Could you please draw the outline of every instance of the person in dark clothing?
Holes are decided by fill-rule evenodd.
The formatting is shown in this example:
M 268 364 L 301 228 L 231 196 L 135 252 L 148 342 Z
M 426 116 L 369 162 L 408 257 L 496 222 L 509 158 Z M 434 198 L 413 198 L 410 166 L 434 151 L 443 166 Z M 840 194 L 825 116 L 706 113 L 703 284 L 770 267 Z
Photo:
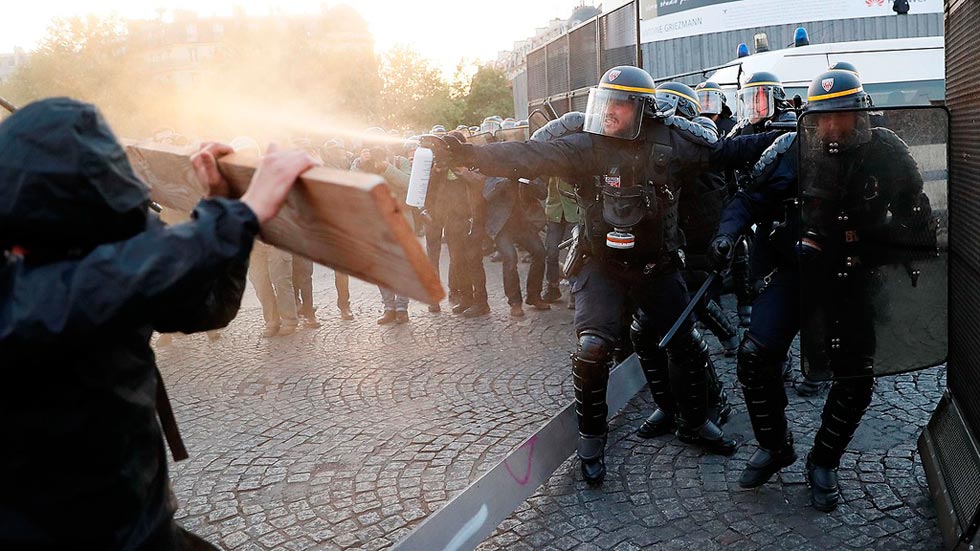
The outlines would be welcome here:
M 457 179 L 453 187 L 453 193 L 457 195 L 462 191 L 462 196 L 457 196 L 453 201 L 458 203 L 453 210 L 453 220 L 447 227 L 446 234 L 450 257 L 450 268 L 456 267 L 456 275 L 455 282 L 451 277 L 451 284 L 456 284 L 458 302 L 452 307 L 452 312 L 468 318 L 480 317 L 490 313 L 487 294 L 482 245 L 485 237 L 486 202 L 482 194 L 484 179 L 479 173 L 465 169 L 453 169 Z M 465 137 L 460 133 L 455 131 L 450 134 L 465 141 Z
M 487 211 L 486 232 L 493 238 L 502 261 L 502 271 L 504 290 L 513 317 L 524 317 L 522 302 L 537 310 L 550 310 L 550 305 L 542 299 L 545 271 L 545 249 L 539 233 L 543 209 L 541 205 L 547 194 L 546 184 L 540 180 L 526 184 L 519 183 L 516 178 L 491 177 L 486 179 L 483 193 L 488 205 Z M 527 139 L 526 129 L 518 129 L 514 121 L 508 121 L 497 133 L 497 141 L 519 143 Z M 517 245 L 529 253 L 531 262 L 525 283 L 525 296 L 522 297 L 518 269 L 519 256 Z
M 652 330 L 664 335 L 688 302 L 687 290 L 678 272 L 683 235 L 677 225 L 677 202 L 693 176 L 714 162 L 727 164 L 728 157 L 739 158 L 762 151 L 764 145 L 749 140 L 719 142 L 713 122 L 702 119 L 690 122 L 673 114 L 656 103 L 654 79 L 639 67 L 621 66 L 608 70 L 591 92 L 581 131 L 548 139 L 474 146 L 447 139 L 423 138 L 423 144 L 433 147 L 437 160 L 442 156 L 448 164 L 473 167 L 485 174 L 513 182 L 545 176 L 560 176 L 575 186 L 582 219 L 579 242 L 569 252 L 573 261 L 566 273 L 573 276 L 572 290 L 576 303 L 574 323 L 578 340 L 572 363 L 579 433 L 578 454 L 583 478 L 590 484 L 601 484 L 605 475 L 604 453 L 607 431 L 606 389 L 613 352 L 625 329 L 629 305 L 639 306 L 654 321 Z M 707 368 L 710 359 L 702 336 L 687 317 L 668 347 L 671 374 L 669 385 L 676 394 L 680 414 L 678 438 L 713 453 L 732 454 L 738 445 L 708 417 Z M 561 124 L 565 116 L 551 123 Z
M 806 122 L 814 127 L 801 129 L 811 139 L 803 145 L 797 131 L 781 135 L 755 166 L 750 187 L 740 192 L 725 211 L 712 244 L 712 257 L 719 267 L 730 263 L 735 240 L 748 226 L 761 220 L 779 220 L 770 238 L 764 242 L 770 262 L 762 291 L 755 300 L 751 325 L 740 345 L 737 370 L 758 447 L 749 460 L 738 482 L 744 488 L 760 487 L 779 471 L 798 459 L 785 414 L 787 398 L 778 370 L 801 324 L 827 337 L 824 352 L 834 379 L 823 410 L 822 421 L 805 465 L 814 508 L 825 512 L 836 508 L 840 499 L 837 468 L 873 396 L 875 343 L 871 299 L 881 285 L 877 267 L 888 255 L 887 236 L 894 232 L 936 236 L 930 227 L 931 209 L 917 165 L 908 147 L 892 130 L 871 127 L 869 114 L 870 98 L 855 73 L 835 69 L 819 75 L 809 84 Z M 804 342 L 803 353 L 814 350 Z
M 76 549 L 155 551 L 216 548 L 179 527 L 173 520 L 176 504 L 168 479 L 163 433 L 154 408 L 162 387 L 149 342 L 152 332 L 196 332 L 224 327 L 237 313 L 244 288 L 249 252 L 262 223 L 276 215 L 297 175 L 314 165 L 303 152 L 271 152 L 262 161 L 241 201 L 223 199 L 229 188 L 218 172 L 214 158 L 232 150 L 212 143 L 194 158 L 194 166 L 212 198 L 200 201 L 190 222 L 166 228 L 150 210 L 149 189 L 135 176 L 123 150 L 95 106 L 62 97 L 27 105 L 0 124 L 0 249 L 4 254 L 0 272 L 0 365 L 4 365 L 4 384 L 0 386 L 0 422 L 4 446 L 0 466 L 6 476 L 0 499 L 0 549 L 28 551 Z

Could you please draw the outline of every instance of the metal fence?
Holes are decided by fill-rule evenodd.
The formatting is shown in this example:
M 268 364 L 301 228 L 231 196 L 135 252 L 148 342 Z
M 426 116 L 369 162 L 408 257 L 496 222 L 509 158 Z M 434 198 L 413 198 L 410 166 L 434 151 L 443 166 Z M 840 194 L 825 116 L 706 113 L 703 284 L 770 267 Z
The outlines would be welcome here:
M 527 57 L 527 99 L 529 112 L 549 102 L 559 115 L 572 110 L 585 111 L 589 88 L 597 84 L 603 73 L 610 68 L 621 65 L 638 65 L 638 46 L 639 40 L 636 13 L 636 2 L 631 2 L 613 11 L 590 20 L 543 46 L 530 52 Z

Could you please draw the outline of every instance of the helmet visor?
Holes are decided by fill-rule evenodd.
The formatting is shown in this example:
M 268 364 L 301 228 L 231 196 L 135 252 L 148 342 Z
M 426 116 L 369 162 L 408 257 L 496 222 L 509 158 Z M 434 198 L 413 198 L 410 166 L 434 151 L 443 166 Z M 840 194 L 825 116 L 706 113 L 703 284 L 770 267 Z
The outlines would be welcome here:
M 811 138 L 810 143 L 819 147 L 823 147 L 829 144 L 838 144 L 840 149 L 849 149 L 868 142 L 871 138 L 871 130 L 870 119 L 867 111 L 855 110 L 842 110 L 838 111 L 816 112 L 807 113 L 802 119 L 801 125 L 803 129 Z M 812 137 L 819 138 L 813 141 Z
M 702 89 L 697 92 L 699 101 L 701 105 L 701 112 L 704 114 L 721 114 L 723 110 L 723 97 L 722 93 L 716 90 L 706 89 Z
M 753 124 L 765 119 L 772 117 L 774 113 L 774 99 L 773 88 L 770 86 L 754 86 L 741 89 L 739 95 L 739 119 L 747 119 Z
M 599 88 L 591 88 L 589 94 L 585 116 L 584 131 L 589 133 L 632 140 L 639 136 L 642 120 L 644 100 L 641 95 L 631 92 Z
M 480 131 L 484 133 L 488 133 L 492 135 L 496 133 L 501 127 L 500 123 L 496 121 L 485 121 L 481 124 Z

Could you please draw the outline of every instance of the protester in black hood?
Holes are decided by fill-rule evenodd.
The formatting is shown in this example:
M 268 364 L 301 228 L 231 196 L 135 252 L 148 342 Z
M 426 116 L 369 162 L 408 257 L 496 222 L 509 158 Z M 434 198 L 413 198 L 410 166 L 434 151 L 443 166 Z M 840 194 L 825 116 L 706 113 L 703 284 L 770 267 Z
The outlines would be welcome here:
M 154 411 L 159 379 L 149 341 L 152 332 L 191 332 L 223 327 L 236 315 L 242 295 L 249 253 L 261 223 L 276 215 L 297 175 L 313 164 L 303 152 L 276 152 L 272 145 L 241 201 L 213 198 L 200 201 L 190 222 L 167 228 L 149 211 L 149 190 L 135 175 L 124 152 L 95 106 L 60 97 L 27 105 L 0 124 L 0 360 L 4 381 L 0 388 L 0 472 L 5 473 L 0 498 L 0 549 L 36 550 L 73 549 L 132 550 L 211 549 L 207 543 L 179 528 L 172 520 L 176 503 L 169 485 L 162 432 Z M 218 172 L 214 158 L 231 151 L 229 147 L 210 143 L 194 157 L 194 168 L 212 196 L 228 195 L 228 186 Z

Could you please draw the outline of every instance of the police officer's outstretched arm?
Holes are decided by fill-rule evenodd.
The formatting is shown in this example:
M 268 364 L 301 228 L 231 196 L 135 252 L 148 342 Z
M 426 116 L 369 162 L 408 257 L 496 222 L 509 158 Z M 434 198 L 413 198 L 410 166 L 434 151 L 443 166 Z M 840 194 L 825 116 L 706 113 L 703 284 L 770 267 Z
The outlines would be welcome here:
M 737 136 L 722 138 L 718 146 L 712 150 L 710 161 L 714 169 L 732 169 L 747 165 L 759 160 L 762 155 L 774 142 L 782 134 L 778 130 L 762 133 Z
M 602 171 L 596 167 L 593 139 L 588 133 L 570 134 L 549 142 L 513 142 L 497 143 L 480 146 L 460 143 L 452 137 L 447 137 L 448 151 L 439 151 L 440 146 L 436 144 L 434 148 L 438 162 L 441 154 L 443 164 L 461 166 L 478 169 L 484 176 L 496 176 L 514 179 L 547 176 L 572 177 L 583 174 L 594 174 Z

